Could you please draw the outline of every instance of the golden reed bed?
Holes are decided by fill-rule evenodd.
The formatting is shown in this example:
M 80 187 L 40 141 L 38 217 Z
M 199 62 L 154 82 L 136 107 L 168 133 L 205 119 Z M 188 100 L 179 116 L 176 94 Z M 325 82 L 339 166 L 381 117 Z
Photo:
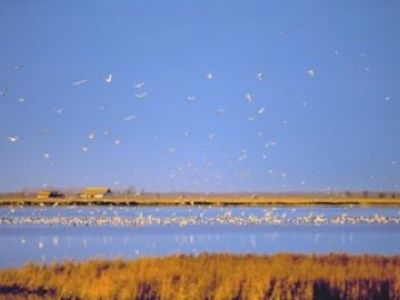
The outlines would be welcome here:
M 130 261 L 118 260 L 107 261 L 103 260 L 92 260 L 81 262 L 68 262 L 42 266 L 29 264 L 21 268 L 0 270 L 0 299 L 44 299 L 166 299 L 337 299 L 400 299 L 400 256 L 385 257 L 379 256 L 353 256 L 333 254 L 323 256 L 280 254 L 269 256 L 217 254 L 203 254 L 197 257 L 189 256 L 173 256 L 161 258 L 144 258 Z

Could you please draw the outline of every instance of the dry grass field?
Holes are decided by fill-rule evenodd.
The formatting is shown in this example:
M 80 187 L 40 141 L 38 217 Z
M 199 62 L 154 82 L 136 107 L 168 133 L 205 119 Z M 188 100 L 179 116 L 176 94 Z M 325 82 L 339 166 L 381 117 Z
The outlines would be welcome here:
M 82 299 L 288 299 L 400 299 L 400 256 L 387 257 L 377 256 L 350 256 L 342 254 L 332 254 L 323 256 L 280 254 L 269 256 L 217 254 L 203 254 L 197 257 L 189 256 L 173 256 L 161 258 L 144 258 L 129 261 L 117 260 L 108 261 L 100 260 L 93 260 L 81 262 L 66 262 L 43 266 L 29 264 L 21 268 L 0 270 L 0 299 L 41 299 L 45 298 Z
M 396 193 L 338 193 L 282 194 L 154 194 L 150 193 L 134 194 L 115 193 L 100 199 L 92 198 L 81 198 L 75 194 L 66 194 L 66 196 L 61 198 L 38 199 L 35 194 L 6 194 L 0 195 L 0 205 L 104 205 L 347 205 L 351 204 L 356 205 L 400 205 L 400 195 Z

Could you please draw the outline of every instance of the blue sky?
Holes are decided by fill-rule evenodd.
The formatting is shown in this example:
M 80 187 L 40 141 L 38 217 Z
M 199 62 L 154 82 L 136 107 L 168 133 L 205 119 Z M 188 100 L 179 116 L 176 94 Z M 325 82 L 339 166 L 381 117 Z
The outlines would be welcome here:
M 131 186 L 148 191 L 248 192 L 265 191 L 378 190 L 400 190 L 400 34 L 400 3 L 396 1 L 319 1 L 315 0 L 281 1 L 36 1 L 4 0 L 0 4 L 0 191 L 11 191 L 43 186 L 68 187 L 102 184 L 123 188 Z M 109 84 L 104 79 L 112 73 L 112 80 Z M 88 80 L 80 85 L 72 84 L 81 80 Z M 256 78 L 259 73 L 263 74 L 263 80 Z M 141 89 L 133 86 L 143 82 Z M 15 143 L 10 137 L 19 137 Z

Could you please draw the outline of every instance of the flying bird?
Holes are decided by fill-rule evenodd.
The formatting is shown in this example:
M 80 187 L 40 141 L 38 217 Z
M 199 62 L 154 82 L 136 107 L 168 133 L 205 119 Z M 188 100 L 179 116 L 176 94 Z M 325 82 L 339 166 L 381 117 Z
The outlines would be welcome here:
M 312 78 L 315 76 L 315 71 L 312 69 L 308 69 L 307 72 L 306 72 L 309 77 Z
M 111 83 L 113 78 L 112 74 L 110 73 L 105 79 L 106 83 Z
M 12 143 L 15 143 L 19 141 L 20 137 L 16 136 L 8 136 L 8 140 Z
M 194 96 L 188 96 L 187 95 L 186 100 L 190 102 L 195 102 L 196 101 L 196 97 Z
M 213 73 L 209 72 L 206 77 L 208 80 L 212 80 L 214 76 L 213 77 Z
M 262 72 L 258 72 L 260 73 L 257 73 L 257 80 L 261 81 L 262 80 L 264 79 L 264 74 Z
M 143 88 L 142 87 L 146 84 L 143 82 L 139 82 L 141 83 L 134 84 L 134 88 L 137 89 Z
M 26 102 L 26 98 L 24 97 L 20 97 L 17 101 L 18 103 L 22 103 Z
M 248 102 L 252 102 L 254 100 L 254 96 L 252 94 L 248 93 L 247 94 L 246 92 L 245 97 Z
M 263 114 L 265 111 L 265 107 L 262 107 L 258 109 L 258 114 Z
M 95 138 L 95 133 L 94 132 L 90 132 L 88 135 L 88 139 L 90 140 L 94 140 Z
M 148 92 L 144 92 L 136 94 L 135 93 L 134 97 L 139 98 L 141 99 L 146 97 L 148 94 Z
M 82 146 L 81 149 L 81 151 L 85 153 L 88 152 L 89 148 L 86 146 Z
M 85 79 L 81 79 L 83 80 L 78 80 L 73 82 L 72 85 L 74 86 L 78 86 L 83 84 L 87 82 L 89 80 Z
M 53 109 L 55 113 L 59 115 L 63 113 L 64 109 L 62 108 L 55 108 Z
M 135 120 L 136 118 L 136 116 L 135 115 L 131 115 L 124 118 L 125 123 L 126 122 L 129 122 Z

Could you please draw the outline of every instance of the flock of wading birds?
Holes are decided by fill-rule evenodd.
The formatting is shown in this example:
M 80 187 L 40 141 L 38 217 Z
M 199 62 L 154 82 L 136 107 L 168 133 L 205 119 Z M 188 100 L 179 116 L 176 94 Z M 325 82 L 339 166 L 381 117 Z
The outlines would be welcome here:
M 120 216 L 118 210 L 113 210 L 112 205 L 109 209 L 109 213 L 97 215 L 91 210 L 88 215 L 82 216 L 65 216 L 61 215 L 53 216 L 12 216 L 15 212 L 15 208 L 10 208 L 9 214 L 0 218 L 0 225 L 16 226 L 25 225 L 40 225 L 51 226 L 55 225 L 76 226 L 121 226 L 134 227 L 155 226 L 159 225 L 164 226 L 217 225 L 235 225 L 239 226 L 248 225 L 326 225 L 384 224 L 400 225 L 400 210 L 398 216 L 387 216 L 379 214 L 369 215 L 371 216 L 353 215 L 347 213 L 331 216 L 326 216 L 321 213 L 315 213 L 310 211 L 305 215 L 290 216 L 287 212 L 277 213 L 275 208 L 267 209 L 263 209 L 263 215 L 247 214 L 243 211 L 239 214 L 232 214 L 232 210 L 226 209 L 221 213 L 214 216 L 207 216 L 207 209 L 195 214 L 189 208 L 187 216 L 178 216 L 174 213 L 164 216 L 157 216 L 157 215 L 138 213 L 134 216 Z M 292 208 L 291 212 L 295 212 L 297 208 Z

